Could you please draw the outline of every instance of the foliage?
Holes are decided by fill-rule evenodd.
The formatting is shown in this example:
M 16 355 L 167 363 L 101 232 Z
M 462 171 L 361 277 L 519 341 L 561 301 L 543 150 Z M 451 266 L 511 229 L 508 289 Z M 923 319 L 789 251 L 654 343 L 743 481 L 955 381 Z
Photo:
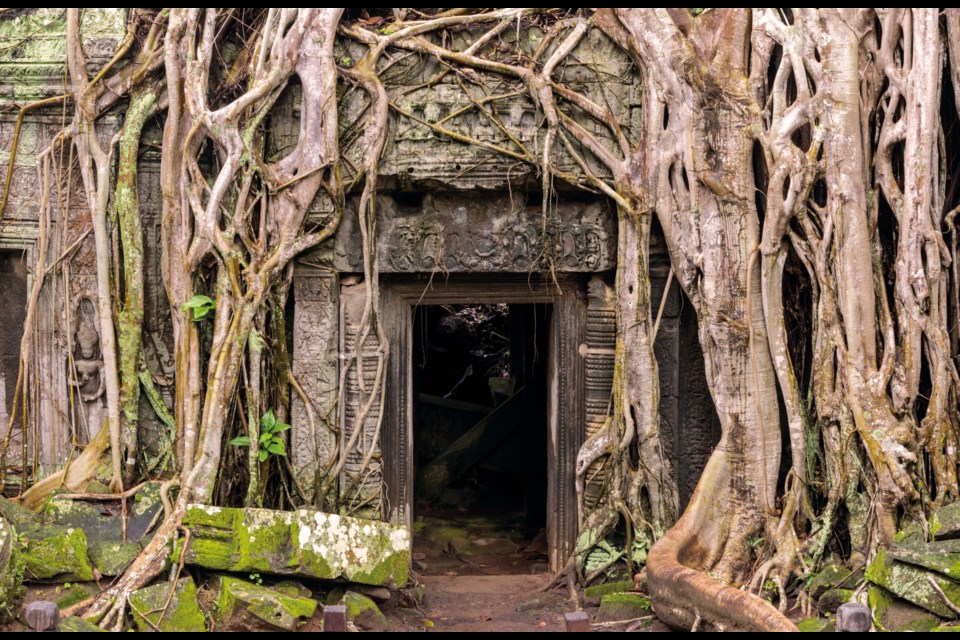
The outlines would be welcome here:
M 281 434 L 290 429 L 291 425 L 278 421 L 272 409 L 264 414 L 260 421 L 260 433 L 258 441 L 259 452 L 258 453 L 260 462 L 265 462 L 269 455 L 286 456 L 285 441 Z M 238 436 L 229 441 L 230 446 L 250 447 L 252 442 L 249 436 Z

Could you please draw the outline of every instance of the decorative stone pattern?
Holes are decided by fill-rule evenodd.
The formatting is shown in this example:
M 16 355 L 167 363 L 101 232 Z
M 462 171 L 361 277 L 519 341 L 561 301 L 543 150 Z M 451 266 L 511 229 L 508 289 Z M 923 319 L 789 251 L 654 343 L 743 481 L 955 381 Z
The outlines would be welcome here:
M 382 403 L 383 384 L 374 390 L 373 383 L 380 368 L 382 376 L 386 376 L 378 335 L 371 329 L 359 349 L 357 343 L 363 330 L 361 326 L 367 289 L 361 284 L 341 287 L 341 303 L 340 334 L 343 366 L 348 366 L 344 398 L 340 411 L 342 431 L 339 454 L 347 459 L 340 480 L 340 504 L 359 506 L 358 514 L 375 519 L 381 518 L 382 484 L 382 465 L 380 453 L 379 423 Z M 348 448 L 358 430 L 362 431 L 355 439 L 356 445 Z
M 293 284 L 294 308 L 292 369 L 310 404 L 309 410 L 300 394 L 292 394 L 290 458 L 299 483 L 309 499 L 313 498 L 317 481 L 316 474 L 327 467 L 336 454 L 335 424 L 329 424 L 337 418 L 333 412 L 339 381 L 339 320 L 337 312 L 339 299 L 337 281 L 333 275 L 314 269 L 299 269 Z
M 604 202 L 557 204 L 545 220 L 538 205 L 522 206 L 510 198 L 490 196 L 481 199 L 464 195 L 431 194 L 414 204 L 401 204 L 389 197 L 382 197 L 378 207 L 378 261 L 381 272 L 480 272 L 525 273 L 533 271 L 593 272 L 611 269 L 615 265 L 616 247 L 613 215 Z M 359 272 L 363 270 L 356 216 L 347 214 L 338 231 L 333 265 L 343 272 Z
M 261 572 L 285 575 L 299 575 L 321 579 L 343 578 L 360 584 L 401 586 L 406 583 L 410 552 L 410 537 L 407 527 L 356 518 L 305 510 L 283 512 L 260 509 L 220 508 L 191 505 L 184 516 L 184 525 L 192 534 L 185 553 L 187 563 L 215 570 L 250 573 Z

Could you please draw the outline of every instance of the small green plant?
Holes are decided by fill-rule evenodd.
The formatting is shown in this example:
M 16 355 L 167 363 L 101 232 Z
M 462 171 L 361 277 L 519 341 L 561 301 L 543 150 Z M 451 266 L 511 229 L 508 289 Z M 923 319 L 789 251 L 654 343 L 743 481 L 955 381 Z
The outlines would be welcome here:
M 286 456 L 285 444 L 280 434 L 285 431 L 290 429 L 291 425 L 279 421 L 271 408 L 261 419 L 260 424 L 259 449 L 259 460 L 264 463 L 270 455 Z M 229 445 L 249 447 L 252 443 L 250 436 L 239 436 L 229 441 Z
M 207 296 L 201 295 L 195 295 L 182 305 L 182 310 L 187 311 L 192 311 L 193 322 L 200 321 L 213 311 L 216 307 L 215 301 Z
M 258 586 L 262 586 L 263 582 L 262 578 L 259 573 L 253 573 L 248 576 L 251 582 L 255 582 Z

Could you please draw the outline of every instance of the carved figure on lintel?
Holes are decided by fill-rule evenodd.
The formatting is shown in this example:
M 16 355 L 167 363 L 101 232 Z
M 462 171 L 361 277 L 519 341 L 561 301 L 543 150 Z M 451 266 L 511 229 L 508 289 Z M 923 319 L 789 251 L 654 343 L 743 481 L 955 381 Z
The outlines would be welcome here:
M 96 312 L 92 301 L 86 297 L 82 297 L 79 302 L 77 308 L 77 328 L 74 335 L 75 344 L 74 351 L 74 368 L 71 384 L 76 387 L 83 401 L 91 402 L 100 398 L 105 393 L 105 381 L 103 373 L 103 363 L 100 345 L 100 338 L 97 328 Z

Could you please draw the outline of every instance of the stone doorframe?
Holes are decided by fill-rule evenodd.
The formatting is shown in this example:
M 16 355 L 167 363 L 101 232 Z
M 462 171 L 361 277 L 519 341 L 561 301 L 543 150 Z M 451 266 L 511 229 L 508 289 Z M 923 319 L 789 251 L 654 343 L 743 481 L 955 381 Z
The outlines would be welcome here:
M 414 459 L 413 454 L 412 338 L 413 308 L 418 305 L 441 304 L 518 304 L 545 303 L 553 305 L 550 324 L 548 411 L 548 478 L 547 531 L 551 568 L 559 570 L 573 550 L 578 533 L 577 503 L 575 485 L 576 457 L 585 435 L 585 349 L 587 308 L 585 278 L 577 275 L 558 276 L 555 284 L 546 276 L 451 276 L 435 275 L 403 277 L 381 276 L 382 321 L 392 349 L 388 366 L 381 446 L 384 463 L 384 518 L 395 523 L 413 526 Z

